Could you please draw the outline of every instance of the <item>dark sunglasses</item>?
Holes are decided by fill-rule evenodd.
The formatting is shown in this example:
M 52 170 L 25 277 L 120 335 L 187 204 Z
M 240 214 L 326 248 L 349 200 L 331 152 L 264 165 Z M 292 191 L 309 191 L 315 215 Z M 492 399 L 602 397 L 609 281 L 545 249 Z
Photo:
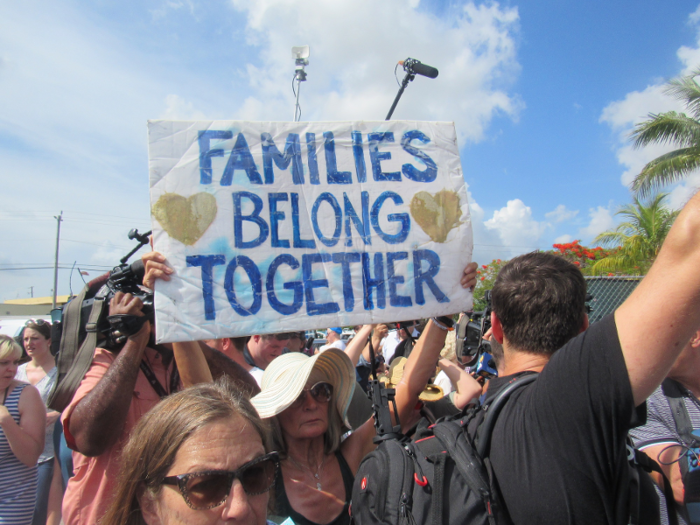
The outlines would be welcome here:
M 333 387 L 330 383 L 324 382 L 319 382 L 308 389 L 303 389 L 299 396 L 290 406 L 292 408 L 298 408 L 303 404 L 306 398 L 306 394 L 309 393 L 316 402 L 321 403 L 327 403 L 332 399 Z
M 177 486 L 186 504 L 194 510 L 204 510 L 216 507 L 224 503 L 228 497 L 235 478 L 240 481 L 246 494 L 252 496 L 264 493 L 270 490 L 274 483 L 279 466 L 279 457 L 277 452 L 272 452 L 246 463 L 234 471 L 213 470 L 165 477 L 161 484 Z

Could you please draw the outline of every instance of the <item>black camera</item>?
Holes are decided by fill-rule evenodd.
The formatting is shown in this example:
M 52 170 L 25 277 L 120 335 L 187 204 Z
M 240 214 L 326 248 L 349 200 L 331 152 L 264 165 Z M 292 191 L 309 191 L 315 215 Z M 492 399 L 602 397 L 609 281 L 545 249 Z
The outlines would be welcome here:
M 480 356 L 485 353 L 491 354 L 491 346 L 490 342 L 483 339 L 483 335 L 491 328 L 491 290 L 486 290 L 484 297 L 486 303 L 486 307 L 483 311 L 466 314 L 459 323 L 457 327 L 457 333 L 455 353 L 457 357 L 463 365 L 471 367 L 475 365 L 479 360 Z
M 144 264 L 140 259 L 130 264 L 127 263 L 128 259 L 142 247 L 149 242 L 151 231 L 140 235 L 137 229 L 132 229 L 128 236 L 130 240 L 138 240 L 140 244 L 120 260 L 120 264 L 112 269 L 109 274 L 90 283 L 91 290 L 97 289 L 89 297 L 83 300 L 81 307 L 79 338 L 81 345 L 88 331 L 97 331 L 97 346 L 104 348 L 116 353 L 120 351 L 126 341 L 127 336 L 114 327 L 108 319 L 109 315 L 109 303 L 117 292 L 129 293 L 141 300 L 143 304 L 142 312 L 150 322 L 154 322 L 154 309 L 153 292 L 142 287 L 142 283 L 145 272 Z M 95 301 L 102 301 L 102 305 L 97 322 L 89 323 Z

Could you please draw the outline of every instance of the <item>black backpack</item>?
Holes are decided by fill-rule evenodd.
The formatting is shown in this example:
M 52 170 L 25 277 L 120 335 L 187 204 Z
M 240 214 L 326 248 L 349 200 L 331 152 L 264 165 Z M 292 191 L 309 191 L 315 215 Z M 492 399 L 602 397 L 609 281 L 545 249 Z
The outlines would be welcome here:
M 417 431 L 412 438 L 402 437 L 398 439 L 391 438 L 382 440 L 376 449 L 364 458 L 357 472 L 353 489 L 351 511 L 354 523 L 359 525 L 376 524 L 388 525 L 405 524 L 487 524 L 492 525 L 511 522 L 501 502 L 488 457 L 491 434 L 498 414 L 512 392 L 536 379 L 537 374 L 528 374 L 515 379 L 487 405 L 472 407 L 458 416 L 447 418 Z

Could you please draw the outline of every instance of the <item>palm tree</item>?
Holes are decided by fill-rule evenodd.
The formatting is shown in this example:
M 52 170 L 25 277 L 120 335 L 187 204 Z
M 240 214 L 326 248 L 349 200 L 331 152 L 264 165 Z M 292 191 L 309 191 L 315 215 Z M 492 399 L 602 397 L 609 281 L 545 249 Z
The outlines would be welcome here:
M 645 165 L 641 172 L 633 181 L 632 189 L 637 196 L 649 197 L 652 192 L 662 186 L 681 180 L 700 166 L 700 87 L 694 78 L 700 74 L 700 67 L 689 75 L 669 81 L 664 92 L 684 103 L 691 116 L 673 111 L 659 114 L 649 114 L 648 120 L 637 125 L 631 135 L 635 147 L 642 147 L 652 143 L 671 144 L 678 145 L 678 149 L 662 155 Z
M 645 274 L 655 259 L 675 219 L 680 211 L 672 211 L 662 203 L 668 194 L 660 193 L 649 198 L 646 203 L 634 197 L 634 203 L 623 206 L 615 213 L 628 219 L 620 224 L 613 230 L 601 233 L 594 239 L 594 243 L 604 246 L 615 247 L 619 246 L 618 251 L 606 258 L 598 261 L 592 267 L 593 273 L 600 273 L 622 271 L 626 273 L 636 273 Z

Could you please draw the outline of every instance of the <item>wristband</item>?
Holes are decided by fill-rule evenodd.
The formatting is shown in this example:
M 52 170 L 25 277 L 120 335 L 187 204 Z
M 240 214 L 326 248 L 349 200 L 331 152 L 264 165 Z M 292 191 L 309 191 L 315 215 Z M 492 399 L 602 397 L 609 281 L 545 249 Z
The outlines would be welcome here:
M 439 328 L 444 331 L 450 331 L 454 330 L 454 321 L 450 318 L 446 316 L 441 316 L 443 317 L 432 318 L 433 323 Z

